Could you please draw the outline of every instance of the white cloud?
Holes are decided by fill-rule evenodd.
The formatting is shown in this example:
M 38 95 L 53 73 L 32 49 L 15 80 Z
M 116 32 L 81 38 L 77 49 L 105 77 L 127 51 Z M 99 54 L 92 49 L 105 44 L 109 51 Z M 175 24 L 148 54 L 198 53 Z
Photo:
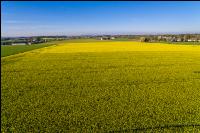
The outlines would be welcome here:
M 7 24 L 35 24 L 36 22 L 36 24 L 40 22 L 38 21 L 34 21 L 20 20 L 2 20 L 2 23 Z
M 14 24 L 25 23 L 27 21 L 23 21 L 13 20 L 7 20 L 5 21 L 4 22 L 4 23 L 9 24 Z

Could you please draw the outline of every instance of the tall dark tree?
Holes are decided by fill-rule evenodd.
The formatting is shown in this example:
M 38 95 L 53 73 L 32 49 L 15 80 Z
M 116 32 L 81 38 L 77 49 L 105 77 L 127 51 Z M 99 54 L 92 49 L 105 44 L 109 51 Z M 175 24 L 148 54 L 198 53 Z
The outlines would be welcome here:
M 190 35 L 186 34 L 186 36 L 185 34 L 183 39 L 185 42 L 189 40 L 187 39 L 190 39 Z
M 142 42 L 150 42 L 150 38 L 145 37 L 141 37 L 140 40 Z

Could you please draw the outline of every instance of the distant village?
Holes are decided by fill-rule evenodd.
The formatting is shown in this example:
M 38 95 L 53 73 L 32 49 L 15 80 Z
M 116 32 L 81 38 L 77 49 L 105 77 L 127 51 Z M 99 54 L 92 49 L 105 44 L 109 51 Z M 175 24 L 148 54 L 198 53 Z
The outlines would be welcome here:
M 180 35 L 152 35 L 148 36 L 140 37 L 140 41 L 149 42 L 200 42 L 200 34 L 184 34 Z
M 146 42 L 200 42 L 200 34 L 186 34 L 174 35 L 168 34 L 166 35 L 93 35 L 75 36 L 44 36 L 26 37 L 7 37 L 1 38 L 1 45 L 29 45 L 43 43 L 53 41 L 65 40 L 74 39 L 89 39 L 106 40 L 128 40 Z

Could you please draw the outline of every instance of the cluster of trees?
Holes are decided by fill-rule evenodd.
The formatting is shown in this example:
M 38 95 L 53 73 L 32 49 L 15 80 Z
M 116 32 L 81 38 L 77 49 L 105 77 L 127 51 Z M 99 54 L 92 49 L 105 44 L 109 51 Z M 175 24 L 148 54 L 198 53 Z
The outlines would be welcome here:
M 147 37 L 141 37 L 140 40 L 142 42 L 150 42 L 151 40 L 151 38 Z

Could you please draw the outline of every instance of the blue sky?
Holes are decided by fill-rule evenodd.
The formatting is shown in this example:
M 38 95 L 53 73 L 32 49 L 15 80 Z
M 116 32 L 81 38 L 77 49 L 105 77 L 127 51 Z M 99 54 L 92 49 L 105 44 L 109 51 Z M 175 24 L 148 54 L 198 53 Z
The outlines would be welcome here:
M 200 33 L 200 2 L 149 2 L 145 1 L 141 2 L 105 2 L 49 2 L 19 2 L 21 1 L 12 2 L 6 1 L 8 2 L 1 2 L 1 29 L 2 36 L 23 36 L 46 35 L 71 35 L 94 34 L 146 34 L 169 33 Z

